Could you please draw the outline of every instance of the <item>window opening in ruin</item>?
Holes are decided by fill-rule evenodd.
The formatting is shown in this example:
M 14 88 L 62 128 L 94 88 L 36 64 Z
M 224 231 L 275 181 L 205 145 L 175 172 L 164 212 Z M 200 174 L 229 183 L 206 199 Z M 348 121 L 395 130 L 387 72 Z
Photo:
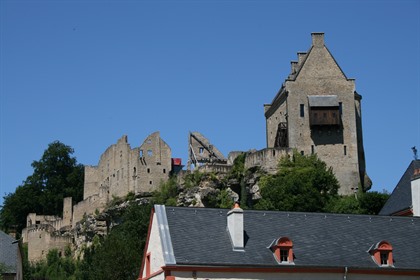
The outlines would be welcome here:
M 151 139 L 148 139 L 147 142 L 147 144 L 151 144 Z
M 348 147 L 344 146 L 344 155 L 347 155 L 347 148 Z
M 166 173 L 166 169 L 163 169 L 163 173 L 165 174 Z
M 147 173 L 150 173 L 150 168 L 147 168 Z
M 304 151 L 299 152 L 302 154 L 300 155 L 304 155 Z
M 143 157 L 143 150 L 140 150 L 140 157 Z
M 314 154 L 314 145 L 311 145 L 311 154 Z
M 117 182 L 119 179 L 119 170 L 117 170 Z
M 304 104 L 300 104 L 300 117 L 304 117 Z
M 288 147 L 288 139 L 287 124 L 286 122 L 283 122 L 279 123 L 275 140 L 274 147 Z
M 39 223 L 40 225 L 40 221 L 36 221 L 37 226 Z
M 342 115 L 342 102 L 339 102 L 339 114 Z
M 134 167 L 133 170 L 133 176 L 136 176 L 136 167 Z
M 204 149 L 205 148 L 201 147 L 199 149 L 199 154 L 203 154 L 204 153 Z
M 152 185 L 152 181 L 149 181 L 149 184 Z
M 147 153 L 149 157 L 153 155 L 152 150 L 148 150 Z

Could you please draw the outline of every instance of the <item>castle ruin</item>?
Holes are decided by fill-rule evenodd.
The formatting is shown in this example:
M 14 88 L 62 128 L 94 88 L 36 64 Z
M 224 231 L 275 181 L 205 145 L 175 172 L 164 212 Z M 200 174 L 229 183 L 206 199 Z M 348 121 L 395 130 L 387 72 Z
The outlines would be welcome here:
M 353 194 L 360 186 L 364 192 L 370 188 L 371 182 L 366 174 L 361 121 L 361 97 L 355 90 L 354 79 L 347 78 L 325 45 L 323 33 L 312 33 L 312 44 L 308 52 L 298 52 L 298 61 L 291 61 L 291 72 L 270 104 L 264 104 L 267 147 L 259 151 L 248 151 L 245 161 L 245 168 L 258 167 L 269 173 L 276 173 L 279 159 L 283 156 L 291 155 L 295 149 L 302 154 L 316 154 L 332 168 L 340 184 L 339 194 Z M 172 157 L 169 145 L 161 139 L 158 131 L 148 136 L 140 146 L 132 149 L 126 136 L 121 137 L 116 144 L 110 145 L 101 156 L 97 166 L 85 166 L 84 191 L 83 201 L 73 206 L 71 198 L 64 198 L 63 217 L 45 216 L 29 213 L 27 220 L 27 226 L 22 233 L 24 242 L 28 243 L 28 253 L 30 262 L 44 259 L 48 250 L 55 248 L 61 251 L 72 242 L 71 236 L 57 232 L 69 232 L 87 215 L 102 212 L 110 201 L 116 198 L 123 198 L 130 193 L 147 196 L 153 191 L 173 173 L 182 170 L 181 159 Z M 232 166 L 234 159 L 243 152 L 230 152 L 227 158 L 199 132 L 189 133 L 189 146 L 187 170 L 192 170 L 192 166 L 200 172 L 216 172 L 227 173 Z

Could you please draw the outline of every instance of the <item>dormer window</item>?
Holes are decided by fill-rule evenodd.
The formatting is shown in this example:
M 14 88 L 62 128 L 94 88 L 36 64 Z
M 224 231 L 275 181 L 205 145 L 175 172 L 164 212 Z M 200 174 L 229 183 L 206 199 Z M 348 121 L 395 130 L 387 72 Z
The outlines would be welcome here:
M 274 240 L 272 244 L 269 248 L 273 253 L 276 260 L 279 264 L 294 264 L 293 245 L 292 241 L 287 237 L 281 237 L 280 239 Z
M 392 252 L 393 250 L 392 246 L 389 242 L 385 241 L 381 241 L 376 244 L 371 246 L 371 247 L 368 252 L 370 253 L 373 259 L 378 266 L 385 267 L 393 267 L 393 256 Z

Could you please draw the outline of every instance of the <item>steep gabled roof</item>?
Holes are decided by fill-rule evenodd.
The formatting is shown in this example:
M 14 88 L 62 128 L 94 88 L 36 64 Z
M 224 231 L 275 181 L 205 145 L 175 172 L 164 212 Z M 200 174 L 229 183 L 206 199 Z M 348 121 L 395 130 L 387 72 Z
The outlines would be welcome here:
M 411 209 L 412 205 L 411 186 L 411 178 L 413 174 L 415 169 L 420 168 L 420 160 L 413 160 L 408 167 L 398 183 L 394 189 L 391 195 L 379 213 L 379 215 L 393 215 L 399 212 L 405 211 Z
M 18 248 L 18 244 L 15 239 L 10 236 L 2 231 L 0 231 L 0 263 L 4 265 L 8 274 L 9 273 L 15 274 L 16 272 Z
M 244 211 L 245 248 L 244 252 L 233 251 L 227 227 L 227 209 L 166 207 L 167 222 L 170 234 L 170 241 L 177 266 L 255 267 L 280 267 L 269 248 L 273 241 L 281 237 L 287 237 L 293 242 L 294 262 L 294 267 L 323 267 L 327 268 L 344 267 L 366 269 L 379 269 L 368 252 L 373 245 L 384 240 L 393 245 L 393 255 L 395 268 L 386 268 L 394 270 L 403 269 L 408 270 L 420 268 L 420 246 L 418 236 L 420 236 L 420 218 L 404 217 L 392 217 L 357 215 L 262 211 Z

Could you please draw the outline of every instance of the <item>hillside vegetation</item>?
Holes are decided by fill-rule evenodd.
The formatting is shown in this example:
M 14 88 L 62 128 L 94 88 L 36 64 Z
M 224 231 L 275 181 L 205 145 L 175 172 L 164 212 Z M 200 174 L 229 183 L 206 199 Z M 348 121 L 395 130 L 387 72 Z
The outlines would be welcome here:
M 64 257 L 59 257 L 58 251 L 53 250 L 49 252 L 46 260 L 35 264 L 30 264 L 25 260 L 25 279 L 137 279 L 143 255 L 143 250 L 146 240 L 152 204 L 161 204 L 175 206 L 186 206 L 228 208 L 232 207 L 234 201 L 240 201 L 243 209 L 341 213 L 356 214 L 377 214 L 387 199 L 388 194 L 375 192 L 361 193 L 350 196 L 338 196 L 339 184 L 332 170 L 315 155 L 305 156 L 295 153 L 290 157 L 284 157 L 279 162 L 277 174 L 268 174 L 257 168 L 245 169 L 244 165 L 246 153 L 237 157 L 229 174 L 191 172 L 182 177 L 172 177 L 159 188 L 150 198 L 144 199 L 137 198 L 131 193 L 125 198 L 113 201 L 105 212 L 96 214 L 106 215 L 109 223 L 113 226 L 107 235 L 91 234 L 92 243 L 90 247 L 82 246 L 83 259 L 70 246 Z M 61 214 L 63 197 L 72 196 L 75 201 L 81 200 L 83 185 L 83 167 L 71 156 L 73 149 L 59 142 L 53 142 L 48 147 L 41 159 L 33 162 L 34 171 L 14 193 L 6 195 L 4 204 L 0 212 L 0 225 L 4 231 L 14 228 L 20 230 L 25 226 L 26 215 L 32 212 L 56 215 Z M 99 216 L 88 217 L 94 220 Z

